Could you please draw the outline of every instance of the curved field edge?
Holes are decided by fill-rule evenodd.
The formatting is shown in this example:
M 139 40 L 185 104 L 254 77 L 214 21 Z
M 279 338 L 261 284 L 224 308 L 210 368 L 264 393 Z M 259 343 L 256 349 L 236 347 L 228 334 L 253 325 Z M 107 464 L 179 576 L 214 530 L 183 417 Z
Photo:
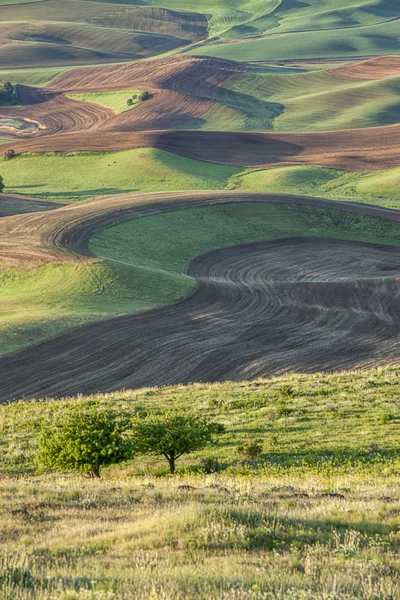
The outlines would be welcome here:
M 22 239 L 22 263 L 0 271 L 1 336 L 0 351 L 3 355 L 29 346 L 84 324 L 123 314 L 129 314 L 178 300 L 194 289 L 195 281 L 183 275 L 185 264 L 196 256 L 222 247 L 264 240 L 306 236 L 329 237 L 394 245 L 400 245 L 400 231 L 397 223 L 362 214 L 362 208 L 357 208 L 358 214 L 350 214 L 337 209 L 314 206 L 310 199 L 311 206 L 275 204 L 273 197 L 253 197 L 267 202 L 252 203 L 250 194 L 247 202 L 215 205 L 173 211 L 173 204 L 158 209 L 171 211 L 133 219 L 102 229 L 89 240 L 90 234 L 77 239 L 78 249 L 84 251 L 89 241 L 88 252 L 98 256 L 102 262 L 72 260 L 75 264 L 53 264 L 61 261 L 57 253 L 47 259 L 52 264 L 36 265 L 41 255 L 34 252 L 30 261 Z M 15 238 L 13 234 L 9 252 L 14 253 Z M 227 199 L 220 198 L 220 202 L 236 199 L 228 195 Z M 301 202 L 300 198 L 293 198 L 292 203 Z M 154 206 L 149 212 L 158 211 Z M 69 259 L 65 254 L 62 261 Z M 140 195 L 138 209 L 140 214 Z
M 6 192 L 21 193 L 52 200 L 77 201 L 100 195 L 119 194 L 134 192 L 185 190 L 230 190 L 298 194 L 335 200 L 356 201 L 380 205 L 389 208 L 399 208 L 400 168 L 368 173 L 351 172 L 312 166 L 274 167 L 267 169 L 246 169 L 189 159 L 169 152 L 148 148 L 106 153 L 67 153 L 23 154 L 10 161 L 0 161 L 0 170 L 6 185 Z

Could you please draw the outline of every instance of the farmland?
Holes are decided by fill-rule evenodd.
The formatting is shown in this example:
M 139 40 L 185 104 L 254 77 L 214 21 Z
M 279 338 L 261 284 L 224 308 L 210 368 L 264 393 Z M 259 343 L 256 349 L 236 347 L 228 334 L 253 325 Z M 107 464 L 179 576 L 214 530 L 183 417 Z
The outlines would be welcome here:
M 400 20 L 397 0 L 23 0 L 0 0 L 0 227 L 0 597 L 9 600 L 389 600 L 400 597 L 399 523 L 400 205 Z M 172 451 L 178 463 L 174 475 L 167 466 Z M 194 433 L 204 423 L 214 435 Z M 47 443 L 47 462 L 37 458 Z M 146 425 L 154 438 L 146 441 Z

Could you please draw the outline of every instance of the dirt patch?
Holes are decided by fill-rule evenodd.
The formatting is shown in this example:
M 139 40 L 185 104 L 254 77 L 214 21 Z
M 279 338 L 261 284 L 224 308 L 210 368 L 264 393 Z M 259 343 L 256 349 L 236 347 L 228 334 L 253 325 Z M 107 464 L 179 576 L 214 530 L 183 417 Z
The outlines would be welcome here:
M 0 360 L 0 367 L 7 376 L 0 391 L 0 401 L 23 397 L 60 396 L 104 392 L 125 388 L 135 388 L 203 381 L 245 380 L 271 376 L 290 371 L 313 372 L 377 365 L 399 360 L 400 350 L 400 326 L 399 281 L 400 249 L 335 240 L 295 239 L 246 245 L 212 252 L 193 260 L 187 272 L 198 281 L 197 291 L 189 298 L 178 304 L 132 316 L 124 316 L 85 327 Z

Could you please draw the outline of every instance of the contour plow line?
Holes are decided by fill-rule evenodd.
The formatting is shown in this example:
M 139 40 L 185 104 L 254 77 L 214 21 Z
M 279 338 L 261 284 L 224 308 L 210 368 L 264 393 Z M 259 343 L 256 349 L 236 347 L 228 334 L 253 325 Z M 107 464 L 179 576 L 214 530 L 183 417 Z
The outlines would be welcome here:
M 86 326 L 0 359 L 0 401 L 26 397 L 60 396 L 198 381 L 242 380 L 274 375 L 287 371 L 311 372 L 386 364 L 398 360 L 400 353 L 400 248 L 330 239 L 302 238 L 270 241 L 220 249 L 196 258 L 185 267 L 186 274 L 197 280 L 197 287 L 190 296 L 177 303 L 138 314 L 118 317 Z M 349 212 L 374 215 L 399 222 L 400 213 L 371 206 L 345 204 L 300 197 L 224 192 L 169 193 L 134 194 L 98 199 L 48 212 L 4 218 L 0 222 L 0 258 L 7 262 L 71 262 L 91 259 L 87 243 L 94 232 L 112 223 L 152 213 L 221 202 L 265 202 L 332 207 Z
M 23 118 L 37 124 L 36 130 L 11 131 L 3 127 L 3 132 L 15 138 L 2 146 L 2 150 L 14 149 L 17 153 L 70 152 L 107 152 L 151 147 L 196 160 L 243 167 L 257 167 L 307 165 L 326 167 L 349 171 L 370 172 L 394 168 L 400 164 L 400 124 L 338 131 L 286 133 L 200 130 L 206 116 L 218 103 L 218 93 L 230 79 L 247 73 L 248 67 L 231 61 L 194 57 L 175 56 L 146 63 L 123 64 L 110 67 L 89 67 L 73 70 L 60 76 L 46 89 L 40 90 L 20 85 L 19 92 L 22 106 L 0 109 L 0 117 Z M 126 89 L 143 89 L 151 94 L 151 98 L 137 107 L 118 114 L 98 104 L 70 99 L 68 94 L 120 91 Z M 380 61 L 366 61 L 344 68 L 329 70 L 330 75 L 344 80 L 377 78 L 378 67 L 383 66 L 383 74 L 392 75 L 399 72 L 400 60 L 393 57 L 385 57 Z

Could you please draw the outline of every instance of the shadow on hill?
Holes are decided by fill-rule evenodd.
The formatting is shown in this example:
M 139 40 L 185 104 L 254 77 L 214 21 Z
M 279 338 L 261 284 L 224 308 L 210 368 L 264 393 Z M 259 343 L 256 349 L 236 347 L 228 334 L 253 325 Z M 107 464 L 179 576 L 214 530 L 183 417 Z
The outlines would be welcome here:
M 285 106 L 279 103 L 262 101 L 252 95 L 223 88 L 219 88 L 217 93 L 218 97 L 218 103 L 229 108 L 240 112 L 250 120 L 254 119 L 262 121 L 262 130 L 273 130 L 273 121 L 285 112 Z

